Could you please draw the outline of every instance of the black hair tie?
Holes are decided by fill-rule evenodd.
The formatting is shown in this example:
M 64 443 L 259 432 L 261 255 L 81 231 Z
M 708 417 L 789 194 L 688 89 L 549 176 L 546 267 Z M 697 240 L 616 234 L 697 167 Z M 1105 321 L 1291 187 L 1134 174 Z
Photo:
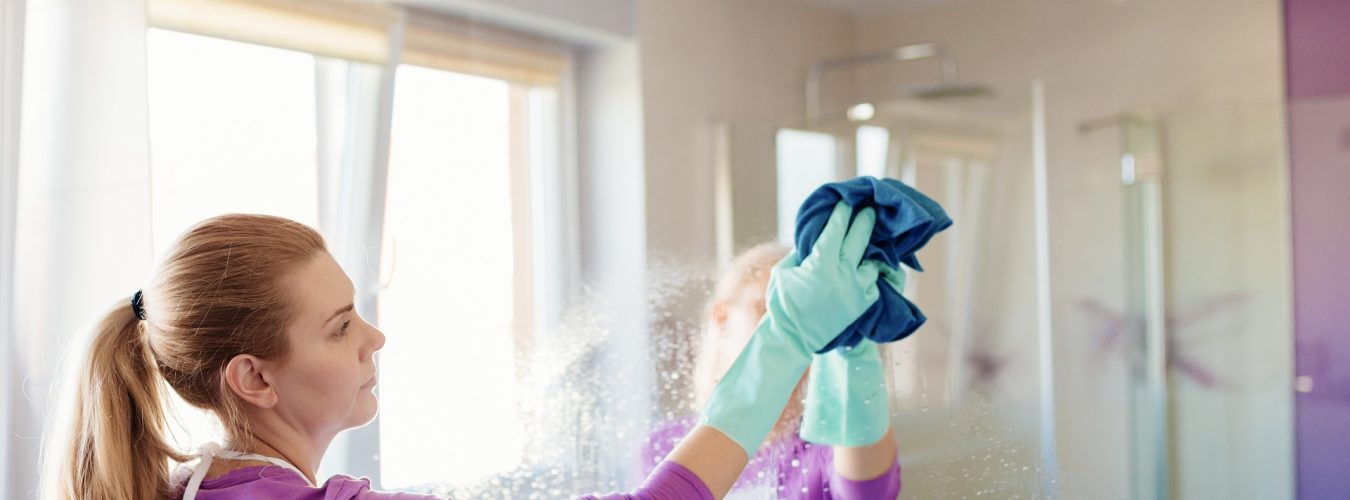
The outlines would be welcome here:
M 143 292 L 138 290 L 133 296 L 131 300 L 131 305 L 134 313 L 141 321 L 146 319 L 145 311 L 143 307 Z

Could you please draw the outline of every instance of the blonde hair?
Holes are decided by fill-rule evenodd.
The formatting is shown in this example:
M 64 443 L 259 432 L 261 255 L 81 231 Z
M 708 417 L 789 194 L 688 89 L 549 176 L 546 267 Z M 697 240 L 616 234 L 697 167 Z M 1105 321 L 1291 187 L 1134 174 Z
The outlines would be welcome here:
M 766 282 L 774 266 L 790 252 L 789 248 L 774 242 L 768 242 L 759 244 L 737 255 L 725 269 L 720 273 L 707 306 L 705 317 L 711 318 L 713 309 L 719 303 L 727 303 L 748 286 L 757 286 L 761 283 Z M 717 355 L 724 347 L 717 337 L 716 325 L 709 321 L 704 330 L 700 345 L 700 352 L 695 365 L 694 380 L 695 402 L 700 408 L 706 401 L 721 374 L 715 372 Z M 763 290 L 759 290 L 759 294 L 763 295 Z
M 167 441 L 166 384 L 191 405 L 212 411 L 220 420 L 234 446 L 247 446 L 251 437 L 241 402 L 228 387 L 221 372 L 232 357 L 245 353 L 271 360 L 286 354 L 285 331 L 295 314 L 292 292 L 282 279 L 326 250 L 322 237 L 312 228 L 281 217 L 233 214 L 206 219 L 186 232 L 158 268 L 143 295 L 144 320 L 138 318 L 127 299 L 119 299 L 104 315 L 93 333 L 88 352 L 72 366 L 73 379 L 63 405 L 69 424 L 54 427 L 44 449 L 43 498 L 84 499 L 147 499 L 169 495 L 169 464 L 188 460 Z

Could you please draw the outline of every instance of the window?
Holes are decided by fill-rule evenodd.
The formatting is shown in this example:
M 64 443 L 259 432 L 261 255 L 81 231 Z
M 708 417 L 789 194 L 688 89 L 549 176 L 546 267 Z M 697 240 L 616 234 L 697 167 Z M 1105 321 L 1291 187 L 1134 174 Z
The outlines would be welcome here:
M 856 150 L 857 176 L 886 177 L 886 165 L 888 154 L 888 143 L 890 139 L 889 129 L 881 127 L 865 125 L 857 127 L 856 134 Z
M 320 229 L 359 290 L 358 307 L 390 338 L 379 358 L 381 411 L 374 425 L 338 435 L 319 473 L 340 472 L 371 477 L 378 488 L 403 488 L 432 483 L 459 485 L 509 473 L 528 461 L 528 435 L 523 409 L 535 332 L 560 313 L 568 260 L 564 246 L 575 230 L 566 225 L 568 176 L 562 171 L 562 81 L 569 64 L 566 50 L 546 41 L 415 10 L 297 0 L 278 6 L 241 0 L 150 0 L 149 71 L 152 204 L 156 253 L 161 256 L 186 228 L 206 217 L 229 212 L 267 213 L 291 218 Z M 179 403 L 188 444 L 218 438 L 212 419 Z M 380 249 L 378 261 L 358 255 L 369 249 Z
M 837 179 L 837 146 L 835 138 L 827 133 L 790 129 L 779 129 L 776 139 L 778 218 L 778 237 L 780 242 L 790 246 L 794 245 L 795 221 L 797 212 L 804 200 L 819 186 Z
M 153 231 L 156 255 L 162 255 L 183 231 L 204 218 L 228 212 L 263 213 L 289 218 L 318 227 L 318 188 L 315 121 L 315 57 L 306 53 L 151 28 L 147 35 Z

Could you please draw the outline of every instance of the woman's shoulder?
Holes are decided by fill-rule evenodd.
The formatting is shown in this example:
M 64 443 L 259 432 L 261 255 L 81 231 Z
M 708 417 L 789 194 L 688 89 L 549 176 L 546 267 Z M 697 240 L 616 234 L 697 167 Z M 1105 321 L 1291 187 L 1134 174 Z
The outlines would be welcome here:
M 324 498 L 346 499 L 378 500 L 415 500 L 440 499 L 436 496 L 427 494 L 392 491 L 377 491 L 371 489 L 369 479 L 364 477 L 358 478 L 341 474 L 336 474 L 328 479 L 321 488 L 328 494 Z
M 285 468 L 268 465 L 235 469 L 220 476 L 204 480 L 198 490 L 197 498 L 201 500 L 227 500 L 249 498 L 304 499 L 346 500 L 350 499 L 422 500 L 440 498 L 435 496 L 402 492 L 375 491 L 371 489 L 369 479 L 338 474 L 329 478 L 317 488 L 312 486 L 299 473 Z M 186 482 L 177 482 L 179 475 L 175 473 L 176 498 L 181 498 Z

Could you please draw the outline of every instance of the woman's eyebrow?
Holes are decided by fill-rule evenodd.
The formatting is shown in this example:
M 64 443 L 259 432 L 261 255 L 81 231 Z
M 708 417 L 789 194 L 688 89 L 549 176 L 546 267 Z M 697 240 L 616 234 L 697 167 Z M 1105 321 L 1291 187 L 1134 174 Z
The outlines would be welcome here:
M 345 312 L 350 311 L 354 309 L 354 304 L 349 304 L 334 312 L 329 318 L 325 320 L 322 324 L 326 325 L 339 315 Z

